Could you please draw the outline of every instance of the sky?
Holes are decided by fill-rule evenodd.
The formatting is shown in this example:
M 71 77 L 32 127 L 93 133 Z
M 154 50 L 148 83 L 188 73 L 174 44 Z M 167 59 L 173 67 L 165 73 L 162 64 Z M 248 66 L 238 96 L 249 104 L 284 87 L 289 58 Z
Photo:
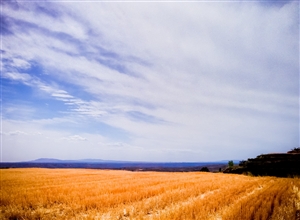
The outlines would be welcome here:
M 299 1 L 104 1 L 26 1 L 6 0 L 1 3 L 1 162 L 29 161 L 39 158 L 80 159 L 88 158 L 110 160 L 168 162 L 187 162 L 229 160 L 242 160 L 266 153 L 285 152 L 299 146 Z

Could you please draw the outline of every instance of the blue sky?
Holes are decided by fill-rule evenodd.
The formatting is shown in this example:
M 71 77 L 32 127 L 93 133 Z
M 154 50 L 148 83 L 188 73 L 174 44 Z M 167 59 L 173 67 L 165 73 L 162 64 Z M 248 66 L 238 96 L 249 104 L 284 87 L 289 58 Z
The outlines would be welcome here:
M 25 161 L 43 157 L 63 159 L 75 159 L 92 158 L 116 160 L 153 161 L 210 161 L 236 159 L 245 159 L 265 153 L 285 152 L 299 145 L 299 1 L 265 1 L 163 2 L 137 1 L 133 2 L 67 1 L 11 1 L 1 2 L 1 78 L 2 100 L 1 161 Z

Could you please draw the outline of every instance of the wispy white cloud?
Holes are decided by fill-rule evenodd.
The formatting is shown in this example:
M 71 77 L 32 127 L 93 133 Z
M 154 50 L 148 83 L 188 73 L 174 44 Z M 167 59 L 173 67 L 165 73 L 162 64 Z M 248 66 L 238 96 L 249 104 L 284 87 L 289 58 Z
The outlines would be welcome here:
M 17 58 L 13 58 L 12 61 L 13 62 L 12 65 L 13 66 L 17 68 L 25 69 L 29 69 L 31 65 L 30 63 L 25 60 Z
M 16 130 L 17 131 L 12 131 L 4 133 L 2 134 L 6 135 L 11 136 L 23 135 L 27 135 L 27 133 L 22 131 Z
M 30 75 L 25 73 L 11 72 L 6 72 L 4 73 L 3 73 L 2 77 L 17 81 L 20 81 L 26 84 L 31 80 L 31 79 Z
M 79 135 L 74 135 L 70 136 L 61 138 L 62 140 L 73 141 L 87 141 L 87 139 L 86 138 Z
M 35 28 L 42 29 L 56 33 L 63 33 L 79 39 L 84 40 L 87 38 L 87 31 L 85 27 L 82 23 L 77 21 L 72 17 L 68 16 L 73 12 L 65 13 L 68 11 L 63 11 L 69 6 L 61 4 L 61 8 L 57 8 L 57 4 L 54 4 L 50 2 L 35 4 L 27 4 L 24 2 L 17 2 L 18 7 L 13 7 L 8 3 L 3 9 L 4 15 L 8 13 L 15 19 L 11 23 L 15 24 L 12 28 L 23 28 L 17 24 L 22 23 L 27 23 Z M 53 14 L 50 13 L 52 10 Z M 48 11 L 48 13 L 44 12 Z

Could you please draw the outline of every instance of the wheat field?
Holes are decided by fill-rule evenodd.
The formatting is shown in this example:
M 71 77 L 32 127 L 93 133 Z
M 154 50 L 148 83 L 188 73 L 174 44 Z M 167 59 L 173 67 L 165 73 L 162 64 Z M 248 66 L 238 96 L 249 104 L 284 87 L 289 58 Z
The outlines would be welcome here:
M 78 220 L 89 219 L 187 219 L 245 220 L 249 219 L 280 219 L 285 220 L 296 219 L 300 209 L 300 178 L 253 177 L 241 175 L 215 173 L 193 172 L 182 173 L 178 172 L 171 173 L 165 172 L 139 172 L 104 170 L 82 169 L 57 169 L 23 168 L 21 169 L 1 169 L 1 182 L 0 219 L 74 219 Z

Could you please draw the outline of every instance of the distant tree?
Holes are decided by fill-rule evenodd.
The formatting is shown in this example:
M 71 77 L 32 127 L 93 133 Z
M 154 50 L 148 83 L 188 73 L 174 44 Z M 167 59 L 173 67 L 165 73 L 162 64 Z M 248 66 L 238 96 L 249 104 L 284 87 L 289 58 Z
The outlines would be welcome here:
M 300 147 L 295 148 L 297 147 L 294 148 L 287 152 L 288 153 L 300 153 Z
M 228 162 L 228 165 L 231 169 L 234 165 L 234 162 L 232 160 Z
M 298 148 L 294 148 L 293 151 L 298 152 L 300 152 L 300 147 L 296 147 Z
M 244 166 L 247 161 L 242 160 L 242 161 L 239 162 L 239 166 Z
M 209 172 L 209 169 L 206 167 L 202 167 L 200 171 L 205 172 Z

